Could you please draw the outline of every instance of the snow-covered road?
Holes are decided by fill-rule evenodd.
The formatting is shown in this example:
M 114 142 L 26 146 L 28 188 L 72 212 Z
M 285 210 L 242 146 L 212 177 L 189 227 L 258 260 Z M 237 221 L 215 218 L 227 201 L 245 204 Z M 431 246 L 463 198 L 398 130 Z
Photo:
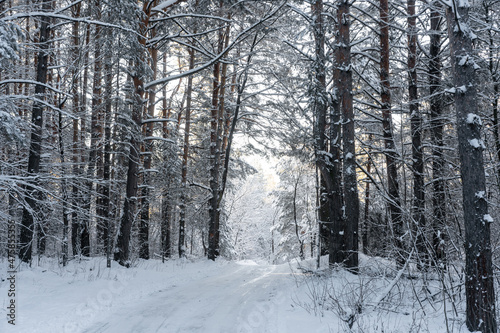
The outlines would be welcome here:
M 57 272 L 49 270 L 29 270 L 19 273 L 18 321 L 16 326 L 7 325 L 4 320 L 0 325 L 0 332 L 49 332 L 53 333 L 80 332 L 92 333 L 161 332 L 170 333 L 185 332 L 222 333 L 271 332 L 278 333 L 313 332 L 328 332 L 327 325 L 295 304 L 297 286 L 289 266 L 258 265 L 250 261 L 237 262 L 175 261 L 164 264 L 147 262 L 129 270 L 118 267 L 108 270 L 104 267 L 104 263 L 93 260 L 85 264 L 83 269 L 76 265 Z M 0 287 L 0 295 L 4 305 L 5 287 L 3 283 Z
M 179 281 L 146 297 L 121 307 L 113 309 L 111 313 L 107 314 L 105 319 L 100 320 L 83 331 L 89 333 L 104 332 L 193 332 L 208 333 L 257 332 L 286 332 L 285 322 L 278 317 L 278 307 L 283 305 L 284 301 L 277 293 L 279 286 L 289 283 L 290 275 L 272 266 L 241 265 L 237 267 L 228 265 L 214 275 L 208 277 L 201 275 L 188 282 Z

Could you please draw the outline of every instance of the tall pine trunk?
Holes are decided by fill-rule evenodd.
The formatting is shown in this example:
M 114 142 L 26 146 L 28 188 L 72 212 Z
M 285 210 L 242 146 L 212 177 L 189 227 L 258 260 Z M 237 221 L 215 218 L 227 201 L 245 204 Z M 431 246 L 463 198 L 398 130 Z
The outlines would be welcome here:
M 185 237 L 186 213 L 187 175 L 189 151 L 189 143 L 190 133 L 191 117 L 192 95 L 192 91 L 193 77 L 189 75 L 187 84 L 186 101 L 186 108 L 185 121 L 183 150 L 181 176 L 181 191 L 179 208 L 180 206 L 179 227 L 179 242 L 178 247 L 179 257 L 183 257 L 185 253 L 184 243 Z M 193 69 L 195 60 L 194 49 L 188 49 L 189 57 L 189 70 Z
M 448 33 L 450 41 L 451 60 L 453 72 L 453 80 L 455 88 L 455 104 L 457 120 L 458 143 L 461 171 L 464 216 L 466 268 L 465 277 L 466 301 L 466 326 L 471 331 L 480 331 L 484 333 L 492 333 L 497 332 L 497 325 L 495 315 L 495 299 L 492 263 L 492 252 L 490 240 L 490 224 L 493 220 L 488 213 L 488 205 L 486 199 L 486 183 L 483 156 L 483 143 L 481 139 L 481 132 L 482 122 L 477 114 L 478 108 L 477 84 L 474 65 L 473 41 L 474 37 L 469 24 L 469 4 L 466 0 L 452 1 L 452 6 L 447 8 Z
M 401 203 L 399 188 L 397 167 L 398 157 L 393 136 L 391 102 L 391 92 L 389 58 L 390 58 L 389 31 L 390 16 L 389 9 L 388 0 L 380 0 L 380 70 L 381 92 L 381 103 L 383 134 L 385 148 L 387 175 L 387 185 L 392 232 L 393 243 L 396 251 L 396 259 L 399 266 L 404 262 L 403 243 L 401 238 L 403 234 L 403 229 Z
M 90 48 L 90 27 L 87 23 L 85 30 L 85 41 L 84 48 L 86 51 L 84 55 L 84 61 L 83 80 L 81 98 L 81 103 L 78 104 L 79 108 L 78 109 L 80 121 L 80 135 L 78 148 L 79 152 L 80 164 L 83 166 L 86 161 L 85 151 L 87 150 L 86 141 L 86 130 L 87 124 L 86 120 L 87 106 L 87 90 L 89 78 Z M 74 221 L 72 221 L 72 233 L 73 255 L 82 254 L 82 249 L 90 249 L 90 235 L 89 226 L 84 215 L 85 213 L 83 208 L 78 215 L 73 212 Z M 73 188 L 75 206 L 84 208 L 86 205 L 83 191 Z M 83 175 L 83 167 L 80 167 L 78 175 L 79 174 Z
M 431 129 L 432 151 L 432 209 L 433 213 L 432 220 L 432 226 L 433 264 L 437 264 L 445 259 L 444 241 L 446 214 L 446 202 L 444 172 L 443 149 L 444 144 L 443 139 L 444 124 L 443 119 L 443 111 L 444 105 L 443 96 L 438 92 L 442 89 L 441 70 L 441 21 L 444 19 L 439 10 L 441 6 L 435 2 L 431 8 L 430 21 L 431 31 L 429 56 L 430 54 L 429 67 L 429 73 L 430 117 Z
M 114 215 L 111 208 L 111 184 L 112 166 L 111 153 L 112 155 L 111 138 L 112 100 L 113 89 L 112 85 L 113 81 L 113 67 L 111 61 L 111 50 L 109 47 L 106 51 L 105 72 L 105 107 L 104 130 L 104 138 L 103 173 L 102 197 L 101 204 L 103 211 L 104 224 L 103 235 L 104 247 L 107 260 L 107 268 L 111 267 L 112 238 L 113 232 L 113 227 L 112 218 L 114 221 Z M 110 29 L 108 29 L 108 35 L 111 36 L 112 34 Z
M 161 224 L 160 232 L 161 230 L 161 247 L 162 261 L 164 262 L 165 258 L 170 258 L 172 253 L 171 248 L 171 205 L 172 207 L 171 199 L 169 194 L 170 192 L 171 180 L 169 175 L 166 188 L 162 195 Z M 166 87 L 164 87 L 162 91 L 162 119 L 170 119 L 170 104 L 167 109 L 167 100 Z M 169 138 L 169 132 L 167 123 L 165 120 L 162 125 L 162 134 L 164 139 Z M 167 54 L 163 53 L 163 75 L 166 75 L 167 69 Z M 174 92 L 178 92 L 176 88 Z
M 152 185 L 150 180 L 153 152 L 153 143 L 151 139 L 147 139 L 145 145 L 144 158 L 144 162 L 142 194 L 141 216 L 139 228 L 139 257 L 143 259 L 149 259 L 149 236 L 150 214 L 150 188 Z M 154 89 L 148 93 L 148 98 L 147 119 L 152 120 L 154 117 L 156 94 Z M 155 80 L 157 76 L 157 68 L 158 50 L 152 47 L 149 51 L 151 64 L 153 75 L 153 80 Z M 153 136 L 154 122 L 148 122 L 145 129 L 147 138 Z M 152 37 L 154 37 L 155 33 L 153 28 L 152 33 Z
M 219 206 L 220 200 L 219 175 L 221 151 L 221 134 L 222 129 L 220 125 L 222 122 L 220 115 L 221 112 L 219 103 L 221 96 L 221 62 L 216 62 L 213 67 L 212 88 L 212 98 L 210 128 L 210 179 L 209 183 L 211 191 L 211 198 L 209 202 L 209 219 L 208 242 L 208 258 L 214 260 L 220 255 L 220 213 Z M 221 26 L 218 34 L 217 55 L 222 52 L 224 44 L 224 34 Z M 219 1 L 219 8 L 222 12 L 223 6 L 223 0 Z
M 81 105 L 79 88 L 80 82 L 79 67 L 80 43 L 79 32 L 80 24 L 77 20 L 72 23 L 72 46 L 71 55 L 73 64 L 72 73 L 72 87 L 71 92 L 73 99 L 73 113 L 74 117 L 72 123 L 72 150 L 73 176 L 78 177 L 81 172 L 79 164 L 80 160 L 80 146 L 79 119 L 81 111 Z M 71 242 L 73 255 L 76 255 L 79 241 L 78 236 L 79 227 L 80 223 L 79 218 L 81 218 L 77 208 L 79 206 L 80 198 L 79 199 L 80 193 L 79 185 L 75 180 L 72 186 L 71 201 L 73 208 L 71 214 Z M 72 12 L 73 17 L 78 18 L 80 17 L 81 9 L 81 2 L 73 7 Z
M 218 97 L 220 85 L 219 77 L 220 73 L 220 63 L 214 64 L 213 76 L 213 82 L 211 118 L 210 151 L 210 180 L 211 198 L 209 204 L 209 223 L 208 258 L 212 260 L 219 256 L 219 244 L 220 232 L 219 228 L 220 218 L 219 205 L 219 179 L 220 153 L 220 149 L 221 143 L 220 136 L 218 104 Z
M 500 88 L 500 83 L 498 75 L 498 62 L 496 67 L 495 64 L 495 56 L 496 44 L 494 38 L 494 34 L 491 28 L 488 31 L 488 45 L 489 49 L 488 66 L 490 77 L 492 81 L 493 85 L 493 93 L 494 95 L 491 103 L 493 115 L 494 137 L 495 146 L 497 155 L 497 181 L 500 189 L 500 134 L 499 111 L 498 101 Z M 488 26 L 491 24 L 492 19 L 490 16 L 491 5 L 484 1 L 483 6 L 485 10 L 485 21 Z
M 362 227 L 362 250 L 364 254 L 369 254 L 370 225 L 370 200 L 371 192 L 370 190 L 371 180 L 366 180 L 365 191 L 364 197 L 365 197 L 363 222 Z M 372 162 L 370 156 L 367 161 L 366 172 L 369 175 L 371 175 L 371 168 Z M 374 134 L 369 134 L 369 142 L 371 142 Z
M 315 59 L 312 70 L 313 74 L 310 94 L 311 96 L 314 119 L 313 128 L 316 166 L 319 172 L 319 189 L 318 193 L 319 199 L 318 223 L 321 255 L 325 255 L 329 253 L 329 249 L 332 218 L 330 214 L 332 201 L 332 182 L 330 178 L 332 174 L 330 169 L 331 163 L 329 158 L 326 132 L 327 126 L 328 98 L 326 88 L 326 69 L 325 46 L 325 34 L 322 14 L 323 12 L 323 0 L 317 0 L 311 5 L 312 15 L 312 23 L 313 35 L 315 42 Z
M 143 108 L 143 80 L 135 75 L 133 78 L 134 88 L 134 100 L 132 110 L 132 126 L 130 136 L 127 173 L 126 184 L 126 192 L 117 245 L 118 252 L 117 256 L 120 265 L 130 267 L 130 245 L 131 231 L 136 211 L 137 203 L 138 177 L 140 157 L 140 134 L 141 120 Z M 136 63 L 136 71 L 139 67 Z
M 357 186 L 356 167 L 355 122 L 353 108 L 352 81 L 350 40 L 350 6 L 348 0 L 340 0 L 337 11 L 338 35 L 337 65 L 339 74 L 338 81 L 339 98 L 342 115 L 343 161 L 345 220 L 344 240 L 345 238 L 345 261 L 346 267 L 351 269 L 356 270 L 358 266 L 358 240 L 359 218 L 359 200 Z
M 94 39 L 95 44 L 94 55 L 94 68 L 92 94 L 91 127 L 91 135 L 87 174 L 88 179 L 86 205 L 85 209 L 89 217 L 92 216 L 92 201 L 94 197 L 96 201 L 97 229 L 97 236 L 100 244 L 103 240 L 103 227 L 104 221 L 103 217 L 104 213 L 101 200 L 101 195 L 103 190 L 100 183 L 103 177 L 103 156 L 102 147 L 104 124 L 103 125 L 104 106 L 102 98 L 102 67 L 103 63 L 102 55 L 103 37 L 101 36 L 102 28 L 100 25 L 96 25 Z M 97 19 L 101 20 L 101 7 L 100 0 L 94 0 L 94 8 Z M 90 255 L 90 245 L 81 248 L 83 255 Z M 85 221 L 86 227 L 90 231 L 90 218 Z M 94 182 L 96 186 L 97 195 L 94 194 Z
M 416 17 L 415 0 L 407 0 L 408 44 L 408 55 L 407 64 L 409 73 L 408 80 L 409 105 L 412 146 L 412 157 L 413 163 L 412 167 L 413 177 L 413 205 L 412 209 L 413 221 L 413 227 L 416 232 L 416 246 L 421 260 L 426 257 L 426 250 L 424 241 L 426 224 L 425 217 L 424 164 L 422 145 L 422 119 L 418 103 L 417 47 L 417 36 Z
M 36 61 L 37 65 L 36 74 L 36 81 L 40 83 L 35 86 L 35 94 L 39 99 L 34 102 L 32 110 L 32 124 L 28 162 L 28 174 L 29 178 L 28 183 L 25 188 L 25 200 L 27 205 L 23 206 L 22 219 L 22 225 L 20 233 L 20 251 L 19 256 L 22 261 L 30 264 L 32 257 L 32 246 L 34 225 L 40 218 L 41 211 L 40 202 L 42 198 L 42 194 L 38 188 L 38 183 L 37 178 L 40 171 L 40 167 L 42 136 L 43 116 L 45 93 L 45 85 L 47 81 L 48 61 L 48 54 L 50 31 L 50 18 L 42 15 L 39 33 L 39 49 Z M 51 1 L 45 0 L 42 3 L 42 10 L 48 12 L 51 7 Z

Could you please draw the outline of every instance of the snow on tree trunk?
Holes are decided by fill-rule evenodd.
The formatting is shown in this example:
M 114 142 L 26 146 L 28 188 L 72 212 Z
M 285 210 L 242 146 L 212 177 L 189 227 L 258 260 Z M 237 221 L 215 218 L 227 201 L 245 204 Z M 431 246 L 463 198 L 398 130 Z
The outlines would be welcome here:
M 331 192 L 330 167 L 326 134 L 326 119 L 328 107 L 328 98 L 326 88 L 326 73 L 325 64 L 326 60 L 324 52 L 325 44 L 325 37 L 322 14 L 323 10 L 323 4 L 321 0 L 317 0 L 312 6 L 313 23 L 312 26 L 315 43 L 315 59 L 313 71 L 314 75 L 311 93 L 312 94 L 314 121 L 313 129 L 316 165 L 319 171 L 319 213 L 318 211 L 321 255 L 326 255 L 329 251 L 329 246 L 331 223 L 330 209 L 331 203 Z
M 187 175 L 188 167 L 189 145 L 191 118 L 191 114 L 193 77 L 189 75 L 187 84 L 186 101 L 186 107 L 183 150 L 181 177 L 181 183 L 182 191 L 181 189 L 179 208 L 180 208 L 179 219 L 179 242 L 178 247 L 179 257 L 184 257 L 184 246 L 186 214 Z M 189 70 L 193 70 L 195 59 L 194 49 L 190 48 L 188 49 L 189 57 Z
M 442 89 L 441 82 L 441 26 L 442 16 L 436 4 L 431 10 L 430 18 L 431 30 L 429 53 L 429 81 L 430 111 L 431 134 L 432 146 L 432 231 L 433 263 L 438 263 L 445 260 L 444 243 L 443 237 L 446 218 L 446 202 L 444 174 L 443 147 L 443 132 L 444 128 L 443 113 L 444 104 L 443 97 L 438 93 Z
M 44 104 L 48 66 L 48 54 L 50 31 L 50 18 L 42 16 L 39 35 L 39 46 L 40 50 L 37 55 L 36 81 L 40 83 L 35 86 L 35 95 L 38 96 L 38 100 L 34 102 L 32 110 L 32 126 L 30 142 L 30 147 L 28 159 L 28 175 L 33 178 L 25 188 L 25 199 L 28 207 L 23 206 L 22 219 L 22 226 L 20 232 L 20 251 L 19 256 L 22 261 L 29 263 L 32 257 L 32 246 L 34 226 L 35 222 L 40 219 L 41 210 L 40 206 L 41 194 L 39 189 L 37 189 L 37 178 L 40 168 L 43 116 Z M 42 10 L 48 12 L 51 7 L 51 1 L 46 0 L 42 2 Z
M 129 147 L 128 164 L 126 187 L 126 192 L 117 245 L 118 251 L 118 258 L 119 264 L 124 266 L 129 267 L 130 263 L 130 241 L 132 225 L 135 217 L 137 202 L 138 176 L 140 156 L 140 144 L 139 140 L 141 121 L 141 117 L 143 110 L 143 99 L 144 91 L 142 90 L 143 84 L 142 80 L 137 77 L 133 77 L 135 92 L 134 103 L 132 113 L 133 128 L 131 130 Z
M 490 241 L 490 224 L 492 220 L 488 213 L 488 205 L 486 199 L 486 183 L 483 159 L 483 145 L 481 139 L 481 121 L 475 121 L 478 110 L 477 84 L 475 76 L 475 65 L 472 43 L 475 37 L 469 25 L 469 5 L 467 0 L 452 1 L 451 7 L 447 8 L 448 33 L 450 41 L 450 48 L 455 90 L 455 102 L 457 122 L 458 141 L 461 171 L 465 235 L 466 274 L 465 278 L 466 298 L 466 324 L 469 330 L 490 333 L 497 332 L 497 325 L 495 315 L 495 300 L 492 264 L 492 253 Z
M 80 65 L 79 61 L 80 53 L 80 37 L 79 39 L 80 22 L 75 20 L 72 25 L 72 38 L 71 60 L 75 65 L 72 70 L 72 75 L 73 79 L 71 92 L 73 101 L 72 105 L 73 109 L 74 118 L 72 122 L 73 135 L 72 138 L 72 151 L 73 173 L 77 178 L 81 171 L 80 163 L 81 145 L 83 144 L 80 139 L 79 117 L 81 112 L 81 105 L 79 88 L 80 84 L 80 77 L 79 73 L 80 69 L 76 65 Z M 82 218 L 77 209 L 71 209 L 71 234 L 72 252 L 74 256 L 78 253 L 79 243 L 80 241 L 78 235 Z M 72 186 L 71 200 L 74 207 L 79 207 L 81 193 L 79 184 L 75 182 Z M 78 18 L 80 17 L 81 9 L 81 2 L 73 7 L 72 12 L 73 17 Z
M 437 263 L 445 259 L 444 244 L 443 245 L 444 225 L 446 216 L 446 202 L 444 174 L 443 147 L 443 137 L 444 123 L 442 118 L 444 105 L 442 96 L 438 93 L 442 89 L 441 82 L 441 35 L 440 35 L 442 16 L 437 7 L 431 7 L 430 22 L 432 33 L 430 37 L 429 64 L 429 81 L 430 111 L 431 134 L 432 146 L 432 208 L 433 206 L 432 226 L 433 262 Z
M 343 149 L 343 173 L 344 179 L 345 227 L 346 227 L 344 239 L 345 243 L 345 263 L 347 267 L 355 270 L 358 266 L 358 239 L 359 217 L 359 200 L 357 187 L 356 166 L 355 125 L 353 106 L 350 34 L 350 3 L 346 0 L 340 0 L 337 11 L 337 19 L 339 30 L 337 37 L 338 42 L 337 59 L 337 64 L 339 71 L 338 85 L 339 95 L 343 117 L 342 123 Z
M 106 90 L 105 95 L 106 100 L 105 113 L 105 117 L 104 121 L 105 125 L 104 134 L 105 145 L 104 149 L 103 174 L 102 198 L 100 203 L 103 211 L 103 216 L 105 225 L 103 231 L 104 248 L 107 259 L 107 268 L 111 267 L 112 236 L 113 232 L 112 224 L 111 220 L 113 216 L 110 204 L 111 200 L 110 194 L 110 182 L 112 174 L 112 166 L 111 155 L 112 151 L 111 144 L 111 127 L 112 105 L 112 95 L 113 67 L 110 61 L 111 55 L 111 49 L 108 47 L 105 68 L 105 74 L 106 72 L 105 85 Z
M 213 68 L 213 82 L 211 114 L 210 153 L 210 187 L 212 196 L 209 203 L 209 219 L 208 252 L 208 258 L 212 260 L 219 256 L 219 244 L 220 232 L 219 228 L 220 214 L 218 205 L 219 201 L 219 177 L 220 155 L 220 149 L 221 143 L 219 121 L 219 104 L 220 82 L 220 69 L 221 63 L 217 62 Z M 219 40 L 218 53 L 222 52 L 223 40 L 222 29 L 219 35 Z
M 425 213 L 424 169 L 422 143 L 422 119 L 418 102 L 418 96 L 417 55 L 417 32 L 416 19 L 415 0 L 407 0 L 408 28 L 408 57 L 407 62 L 409 74 L 409 82 L 408 87 L 412 145 L 412 155 L 413 163 L 412 167 L 413 175 L 413 218 L 412 225 L 416 230 L 416 239 L 417 251 L 422 258 L 425 258 L 426 252 L 424 237 L 425 227 L 426 222 L 424 213 Z
M 403 243 L 401 238 L 403 234 L 402 214 L 397 171 L 397 163 L 398 157 L 393 136 L 391 104 L 391 87 L 389 79 L 389 71 L 390 73 L 389 60 L 390 55 L 389 46 L 389 18 L 390 14 L 389 11 L 388 0 L 380 0 L 380 70 L 381 92 L 381 108 L 383 119 L 383 133 L 386 157 L 389 206 L 393 235 L 393 241 L 396 252 L 396 260 L 401 267 L 404 260 L 404 255 L 402 249 Z

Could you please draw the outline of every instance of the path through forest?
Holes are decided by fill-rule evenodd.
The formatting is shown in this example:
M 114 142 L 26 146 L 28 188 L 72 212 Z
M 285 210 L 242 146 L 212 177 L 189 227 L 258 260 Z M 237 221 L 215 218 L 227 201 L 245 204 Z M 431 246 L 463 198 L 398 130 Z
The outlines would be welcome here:
M 163 264 L 159 261 L 143 261 L 128 270 L 115 264 L 111 270 L 107 269 L 103 259 L 95 258 L 82 263 L 72 263 L 64 269 L 53 263 L 46 263 L 38 267 L 22 270 L 18 275 L 18 319 L 15 327 L 0 322 L 0 332 L 125 333 L 130 332 L 197 333 L 231 333 L 264 332 L 283 333 L 307 332 L 318 333 L 329 332 L 329 324 L 297 305 L 297 299 L 307 297 L 305 289 L 297 288 L 297 270 L 286 264 L 276 266 L 246 261 L 235 262 L 198 260 L 194 262 L 186 260 L 175 260 Z M 0 296 L 6 295 L 6 283 L 0 282 Z
M 243 264 L 243 265 L 227 265 L 210 276 L 199 275 L 192 281 L 180 281 L 173 285 L 168 285 L 168 280 L 162 289 L 142 299 L 115 309 L 104 318 L 93 324 L 84 331 L 89 333 L 102 332 L 198 332 L 208 333 L 259 332 L 294 332 L 287 322 L 288 318 L 280 311 L 287 301 L 281 288 L 284 285 L 289 285 L 291 281 L 290 270 L 285 266 L 263 266 Z

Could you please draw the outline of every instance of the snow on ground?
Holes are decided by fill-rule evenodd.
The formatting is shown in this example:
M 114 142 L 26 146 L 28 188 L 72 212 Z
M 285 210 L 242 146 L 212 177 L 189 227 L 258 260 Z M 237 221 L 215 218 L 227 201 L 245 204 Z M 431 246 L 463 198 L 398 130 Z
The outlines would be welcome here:
M 15 327 L 7 323 L 8 290 L 5 269 L 7 262 L 0 262 L 0 318 L 0 332 L 98 333 L 126 332 L 205 333 L 304 333 L 350 332 L 349 324 L 354 332 L 446 332 L 445 316 L 447 312 L 449 332 L 467 332 L 459 315 L 457 319 L 450 304 L 443 308 L 443 302 L 428 305 L 425 300 L 421 305 L 414 300 L 419 291 L 411 279 L 396 285 L 398 290 L 376 305 L 369 303 L 381 297 L 391 282 L 391 277 L 377 278 L 380 271 L 374 266 L 357 276 L 342 270 L 314 273 L 314 261 L 280 265 L 270 265 L 248 260 L 238 262 L 197 260 L 172 260 L 165 263 L 155 260 L 138 262 L 134 267 L 127 269 L 115 264 L 108 270 L 104 258 L 93 258 L 81 262 L 73 261 L 65 269 L 53 261 L 42 261 L 38 267 L 21 269 L 17 276 L 17 315 Z M 371 259 L 371 263 L 383 264 Z

